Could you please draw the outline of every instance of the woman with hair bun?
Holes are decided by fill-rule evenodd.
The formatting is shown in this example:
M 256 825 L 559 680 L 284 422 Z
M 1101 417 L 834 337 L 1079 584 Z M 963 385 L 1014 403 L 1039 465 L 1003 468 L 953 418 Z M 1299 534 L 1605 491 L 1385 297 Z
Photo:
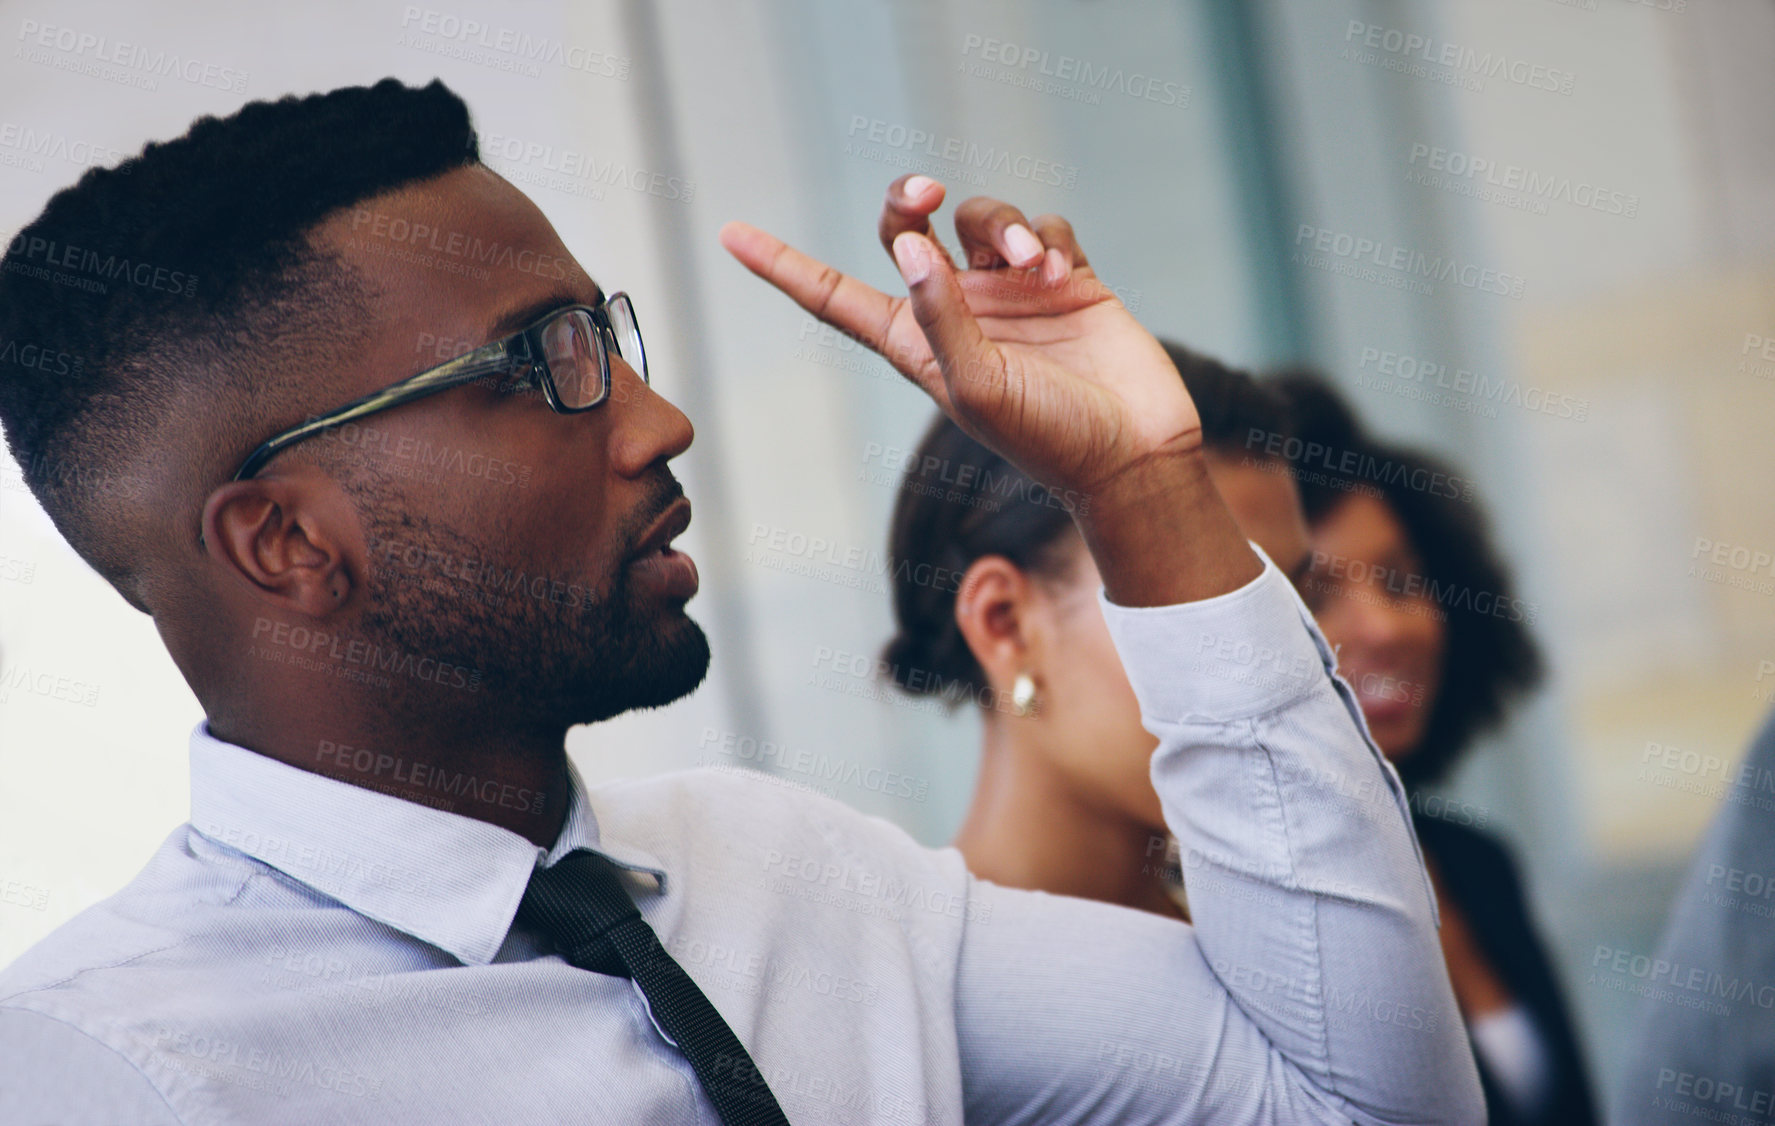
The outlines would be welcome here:
M 889 549 L 896 581 L 892 592 L 898 632 L 882 654 L 902 690 L 978 705 L 984 728 L 978 785 L 956 841 L 974 874 L 1001 884 L 1095 899 L 1187 919 L 1176 860 L 1149 769 L 1157 741 L 1146 729 L 1096 600 L 1101 581 L 1073 523 L 1072 508 L 1086 499 L 1048 492 L 940 415 L 910 461 L 893 513 Z M 1202 419 L 1209 471 L 1239 526 L 1292 579 L 1298 580 L 1309 562 L 1306 526 L 1288 464 L 1277 455 L 1287 434 L 1286 404 L 1245 374 L 1167 343 Z M 917 583 L 918 563 L 964 576 L 958 584 Z

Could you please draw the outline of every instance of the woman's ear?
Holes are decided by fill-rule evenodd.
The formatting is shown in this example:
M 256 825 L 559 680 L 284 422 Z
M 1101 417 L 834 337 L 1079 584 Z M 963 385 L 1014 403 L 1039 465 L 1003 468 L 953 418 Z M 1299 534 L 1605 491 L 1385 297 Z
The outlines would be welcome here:
M 1035 604 L 1040 595 L 1029 575 L 1003 555 L 986 555 L 975 560 L 963 575 L 954 606 L 955 619 L 963 637 L 991 686 L 998 687 L 1009 684 L 1028 664 L 1031 635 L 1041 611 Z

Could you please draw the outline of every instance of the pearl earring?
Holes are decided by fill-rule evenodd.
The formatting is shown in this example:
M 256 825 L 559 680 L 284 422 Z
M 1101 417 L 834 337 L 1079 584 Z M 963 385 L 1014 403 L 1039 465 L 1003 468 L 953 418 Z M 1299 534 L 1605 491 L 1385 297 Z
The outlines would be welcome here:
M 1034 704 L 1036 693 L 1036 685 L 1028 672 L 1020 672 L 1014 681 L 1012 691 L 1013 713 L 1020 717 L 1027 717 L 1034 713 Z

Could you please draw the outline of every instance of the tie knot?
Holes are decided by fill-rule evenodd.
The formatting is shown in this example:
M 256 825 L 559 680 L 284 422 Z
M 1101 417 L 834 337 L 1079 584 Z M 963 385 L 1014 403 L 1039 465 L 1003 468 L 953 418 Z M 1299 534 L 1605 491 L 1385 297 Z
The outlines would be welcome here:
M 640 918 L 640 913 L 613 866 L 600 855 L 577 849 L 549 868 L 535 869 L 517 912 L 518 921 L 548 936 L 571 963 L 600 972 L 627 975 L 620 969 L 606 936 L 610 930 L 628 920 Z
M 518 911 L 518 920 L 550 937 L 568 962 L 582 969 L 632 979 L 641 990 L 657 1026 L 685 1056 L 725 1126 L 790 1126 L 766 1081 L 731 1028 L 691 978 L 666 951 L 631 899 L 612 863 L 586 850 L 575 850 L 549 869 L 537 869 L 532 876 Z

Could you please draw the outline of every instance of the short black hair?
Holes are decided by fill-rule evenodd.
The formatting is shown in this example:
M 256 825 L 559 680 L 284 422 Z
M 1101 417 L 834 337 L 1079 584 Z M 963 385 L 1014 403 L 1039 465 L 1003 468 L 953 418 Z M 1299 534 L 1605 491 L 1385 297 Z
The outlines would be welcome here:
M 1065 576 L 1070 558 L 1072 514 L 1079 500 L 1044 488 L 939 412 L 906 464 L 890 522 L 889 553 L 897 634 L 885 645 L 882 658 L 896 684 L 909 693 L 941 696 L 948 704 L 986 692 L 990 686 L 955 622 L 954 609 L 960 582 L 930 581 L 933 575 L 959 576 L 984 555 L 1002 555 L 1024 571 L 1047 579 Z M 1205 447 L 1223 454 L 1243 453 L 1244 435 L 1254 428 L 1286 434 L 1290 427 L 1287 400 L 1241 371 L 1170 341 L 1160 341 L 1180 373 L 1202 420 Z
M 1427 480 L 1460 481 L 1463 477 L 1446 462 L 1424 451 L 1374 438 L 1331 382 L 1312 370 L 1297 368 L 1279 373 L 1269 382 L 1291 400 L 1298 450 L 1332 451 L 1301 467 L 1297 480 L 1309 525 L 1319 525 L 1357 490 L 1378 498 L 1396 515 L 1423 567 L 1425 584 L 1451 594 L 1438 602 L 1447 619 L 1439 690 L 1420 746 L 1396 764 L 1403 781 L 1413 786 L 1435 782 L 1447 774 L 1479 734 L 1498 725 L 1511 702 L 1538 686 L 1546 674 L 1543 658 L 1527 624 L 1532 615 L 1515 595 L 1511 574 L 1492 540 L 1489 523 L 1478 501 L 1449 489 L 1410 487 Z M 1326 467 L 1347 460 L 1350 464 L 1386 465 L 1389 472 L 1341 477 Z M 1485 607 L 1510 607 L 1504 614 L 1483 611 Z
M 250 435 L 289 401 L 302 380 L 288 368 L 289 351 L 335 343 L 351 331 L 363 298 L 343 264 L 309 244 L 308 233 L 333 212 L 362 200 L 479 160 L 478 144 L 465 103 L 438 80 L 418 89 L 388 78 L 375 84 L 249 103 L 228 117 L 201 116 L 179 139 L 153 143 L 115 167 L 89 169 L 14 237 L 0 263 L 0 425 L 27 484 L 72 546 L 133 604 L 145 610 L 131 578 L 144 550 L 139 513 L 156 471 L 192 472 L 194 463 L 264 438 Z M 198 392 L 205 402 L 203 449 L 164 449 L 180 439 L 166 428 L 173 406 Z

